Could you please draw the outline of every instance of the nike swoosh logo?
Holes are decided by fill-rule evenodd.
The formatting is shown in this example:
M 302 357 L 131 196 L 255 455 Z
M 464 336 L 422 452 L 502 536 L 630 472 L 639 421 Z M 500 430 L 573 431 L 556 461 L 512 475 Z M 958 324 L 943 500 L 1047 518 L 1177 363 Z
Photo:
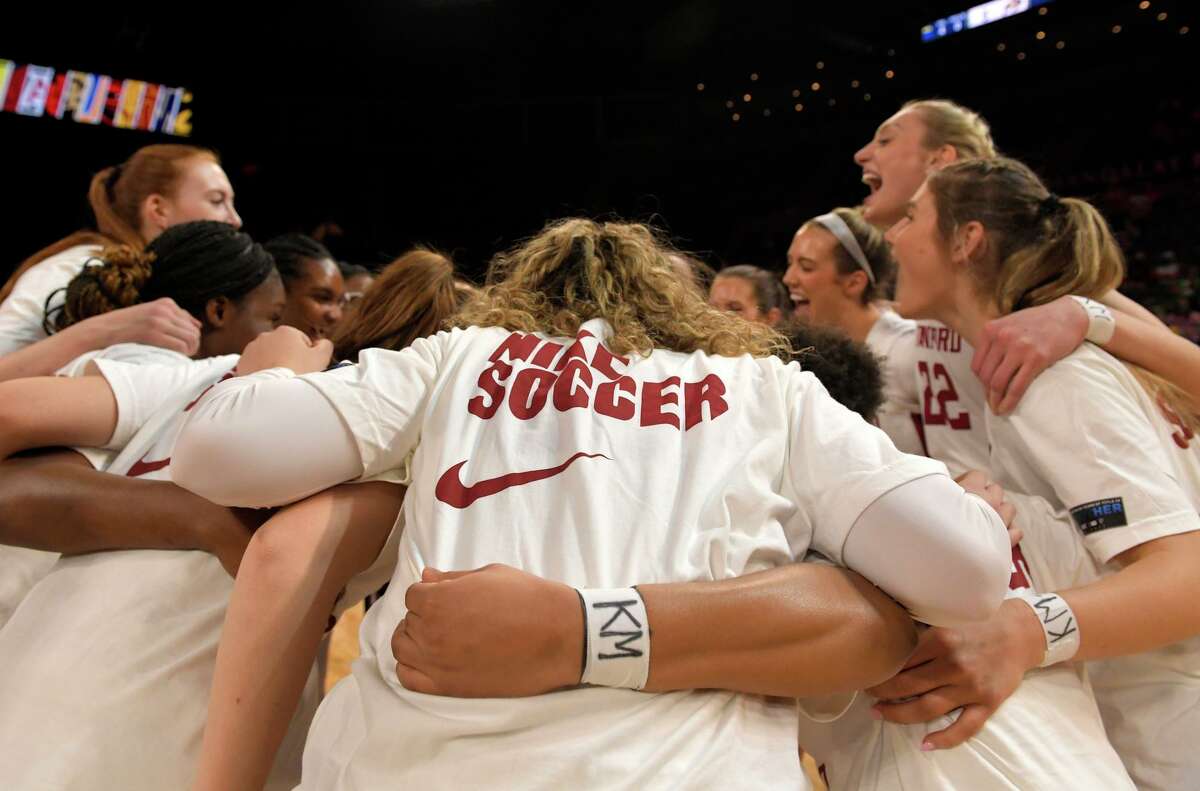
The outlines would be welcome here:
M 461 482 L 459 472 L 468 460 L 457 463 L 445 471 L 439 479 L 434 492 L 437 499 L 455 508 L 465 509 L 479 499 L 496 494 L 506 489 L 552 477 L 566 470 L 573 462 L 582 457 L 611 459 L 603 454 L 579 452 L 560 465 L 544 469 L 511 473 L 481 481 L 468 487 Z
M 138 477 L 167 467 L 171 463 L 171 458 L 148 462 L 143 457 L 133 464 L 126 473 L 126 477 Z

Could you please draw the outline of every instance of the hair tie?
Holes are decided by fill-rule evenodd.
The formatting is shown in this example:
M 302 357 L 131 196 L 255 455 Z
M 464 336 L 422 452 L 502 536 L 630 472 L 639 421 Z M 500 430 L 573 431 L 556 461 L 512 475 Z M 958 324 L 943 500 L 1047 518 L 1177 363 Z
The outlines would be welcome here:
M 123 163 L 112 167 L 111 171 L 105 182 L 106 190 L 110 196 L 112 196 L 117 181 L 120 177 L 123 171 Z
M 1067 208 L 1058 195 L 1051 192 L 1048 196 L 1040 201 L 1037 208 L 1037 214 L 1039 218 L 1046 218 L 1065 213 Z

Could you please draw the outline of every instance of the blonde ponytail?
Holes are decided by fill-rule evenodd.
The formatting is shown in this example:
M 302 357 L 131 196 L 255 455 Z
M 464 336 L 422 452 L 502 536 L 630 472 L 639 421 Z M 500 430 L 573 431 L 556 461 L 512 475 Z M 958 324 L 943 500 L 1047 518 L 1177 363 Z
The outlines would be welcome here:
M 1028 167 L 1010 158 L 958 162 L 931 174 L 926 184 L 937 205 L 939 233 L 949 241 L 968 222 L 979 222 L 985 230 L 985 243 L 970 268 L 978 295 L 995 303 L 1002 314 L 1047 303 L 1070 294 L 1100 299 L 1119 287 L 1125 273 L 1123 255 L 1100 211 L 1084 200 L 1054 196 Z M 1125 363 L 1146 391 L 1193 432 L 1200 429 L 1196 403 L 1183 390 L 1144 369 Z

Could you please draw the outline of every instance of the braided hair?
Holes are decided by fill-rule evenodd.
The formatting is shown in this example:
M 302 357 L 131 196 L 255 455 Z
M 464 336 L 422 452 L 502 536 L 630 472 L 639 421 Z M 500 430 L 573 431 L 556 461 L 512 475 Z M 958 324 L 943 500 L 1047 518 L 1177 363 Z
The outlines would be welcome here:
M 332 261 L 332 255 L 328 249 L 319 242 L 305 235 L 294 233 L 290 233 L 274 237 L 265 243 L 264 247 L 273 258 L 286 288 L 305 276 L 303 262 L 307 260 L 319 261 L 328 259 Z
M 207 301 L 222 296 L 236 302 L 262 283 L 276 270 L 271 256 L 246 234 L 225 223 L 205 220 L 185 223 L 168 228 L 142 251 L 127 245 L 109 246 L 86 264 L 83 271 L 67 285 L 64 305 L 51 311 L 49 304 L 59 292 L 47 298 L 46 331 L 60 330 L 90 317 L 168 296 L 184 310 L 202 321 Z

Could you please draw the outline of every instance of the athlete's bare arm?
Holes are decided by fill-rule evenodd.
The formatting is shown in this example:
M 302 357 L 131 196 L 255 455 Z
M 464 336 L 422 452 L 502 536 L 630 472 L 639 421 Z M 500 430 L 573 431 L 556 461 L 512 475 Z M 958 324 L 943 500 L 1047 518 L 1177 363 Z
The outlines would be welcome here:
M 1085 311 L 1071 297 L 1063 297 L 1045 305 L 1018 311 L 988 323 L 981 334 L 972 364 L 973 369 L 987 390 L 989 403 L 997 414 L 1007 414 L 1015 408 L 1030 384 L 1043 370 L 1072 352 L 1084 341 L 1088 325 Z M 1112 311 L 1116 320 L 1116 331 L 1104 348 L 1115 356 L 1140 366 L 1174 383 L 1200 403 L 1200 348 L 1175 334 L 1148 311 L 1115 291 L 1102 300 Z
M 955 747 L 975 734 L 1015 689 L 1025 672 L 1039 665 L 1045 653 L 1045 634 L 1031 608 L 1019 601 L 1006 601 L 996 617 L 983 624 L 953 629 L 936 629 L 921 635 L 920 644 L 900 674 L 869 692 L 884 701 L 905 700 L 876 706 L 886 720 L 903 723 L 927 722 L 961 707 L 964 711 L 955 724 L 926 737 L 937 748 Z M 1194 532 L 1155 539 L 1125 551 L 1113 560 L 1122 567 L 1119 572 L 1082 587 L 1056 592 L 1069 603 L 1079 624 L 1080 647 L 1073 661 L 1084 661 L 1134 654 L 1165 646 L 1200 634 L 1200 613 L 1195 606 L 1200 590 L 1194 571 L 1200 562 L 1200 533 Z
M 0 543 L 68 554 L 127 549 L 202 550 L 217 556 L 231 576 L 235 575 L 244 550 L 253 530 L 268 513 L 217 506 L 166 481 L 139 480 L 93 470 L 83 457 L 73 451 L 61 450 L 30 457 L 20 457 L 0 462 Z
M 45 377 L 22 379 L 0 383 L 0 460 L 23 450 L 67 445 L 93 447 L 101 447 L 111 439 L 117 423 L 117 402 L 108 382 L 101 376 L 87 376 L 79 378 Z
M 23 348 L 0 357 L 0 382 L 26 377 L 49 376 L 82 354 L 119 343 L 141 343 L 160 347 L 190 356 L 196 353 L 200 340 L 200 322 L 178 307 L 169 297 L 92 317 Z
M 242 561 L 222 633 L 195 789 L 218 791 L 261 790 L 296 706 L 336 599 L 352 576 L 370 567 L 387 538 L 398 514 L 405 487 L 379 482 L 339 486 L 284 509 L 263 525 L 251 540 Z
M 755 694 L 803 696 L 857 689 L 895 671 L 914 646 L 915 625 L 904 611 L 859 575 L 835 567 L 801 563 L 722 581 L 639 585 L 652 629 L 650 669 L 645 691 L 656 692 L 701 688 L 724 688 Z M 578 684 L 582 673 L 583 617 L 575 589 L 506 566 L 493 565 L 473 571 L 443 573 L 430 569 L 405 593 L 409 613 L 392 638 L 399 679 L 406 688 L 419 692 L 465 697 L 505 697 L 534 695 Z
M 807 697 L 863 688 L 907 657 L 915 637 L 911 621 L 885 594 L 858 574 L 830 566 L 800 563 L 723 581 L 638 585 L 646 605 L 652 636 L 647 692 L 717 687 L 754 694 Z M 477 570 L 444 573 L 430 568 L 406 593 L 407 617 L 397 626 L 392 643 L 399 678 L 405 687 L 419 692 L 469 697 L 528 696 L 579 683 L 582 669 L 583 622 L 578 595 L 571 587 L 504 566 L 494 565 Z M 901 591 L 907 605 L 935 616 L 961 621 L 968 611 L 927 605 L 926 599 L 971 598 L 964 588 L 990 587 L 981 577 L 958 584 L 944 566 L 954 558 L 940 556 L 933 561 L 944 570 L 934 587 L 914 588 L 890 575 L 879 583 L 884 590 Z M 1001 489 L 974 472 L 960 482 L 1002 512 L 1006 524 L 1014 517 Z M 867 528 L 868 543 L 899 567 L 897 572 L 918 577 L 932 576 Z M 928 546 L 898 522 L 887 525 L 917 546 Z M 859 518 L 888 520 L 886 511 Z

